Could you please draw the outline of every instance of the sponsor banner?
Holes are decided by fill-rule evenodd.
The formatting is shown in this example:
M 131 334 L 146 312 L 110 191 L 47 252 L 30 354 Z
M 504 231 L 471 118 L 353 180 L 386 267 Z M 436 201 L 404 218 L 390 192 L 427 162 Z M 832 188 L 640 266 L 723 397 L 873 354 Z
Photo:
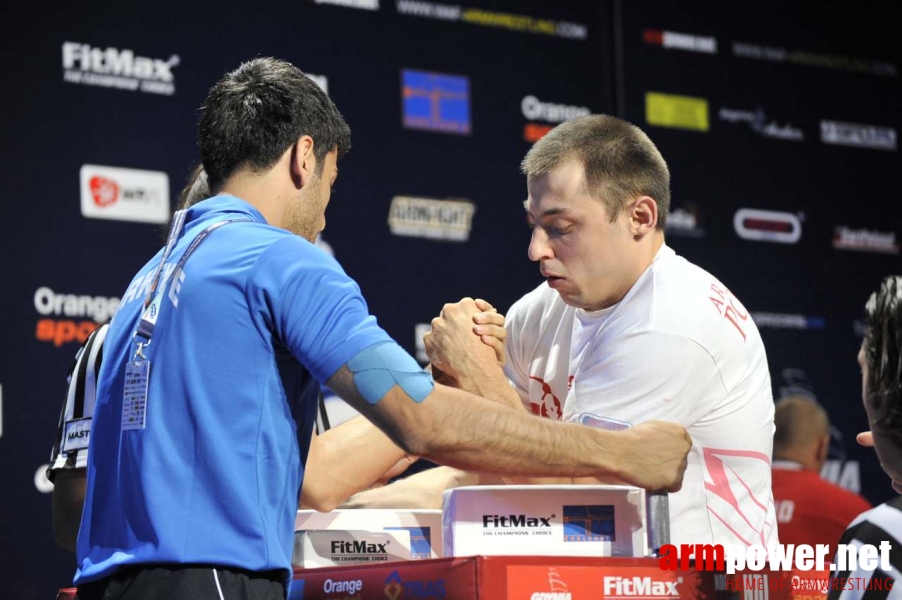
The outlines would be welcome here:
M 429 239 L 463 242 L 468 240 L 471 228 L 472 219 L 476 209 L 474 204 L 468 200 L 458 199 L 443 200 L 402 196 L 395 196 L 392 201 L 388 221 L 392 234 L 398 236 L 417 237 Z
M 636 566 L 625 564 L 621 566 L 513 565 L 507 566 L 507 600 L 595 600 L 632 598 L 647 600 L 661 600 L 681 598 L 696 598 L 713 597 L 713 579 L 691 571 L 664 571 L 656 566 Z
M 698 225 L 699 218 L 697 209 L 693 207 L 680 207 L 670 211 L 667 217 L 665 228 L 665 234 L 682 237 L 697 238 L 701 238 L 705 236 L 705 230 Z
M 625 486 L 496 486 L 461 487 L 446 491 L 443 496 L 444 556 L 468 556 L 478 554 L 488 556 L 646 556 L 648 549 L 645 522 L 645 496 L 643 491 Z
M 668 49 L 673 49 L 710 54 L 718 54 L 716 38 L 709 36 L 701 36 L 690 34 L 661 30 L 647 29 L 643 31 L 643 40 L 646 44 L 658 46 Z
M 78 42 L 65 41 L 62 45 L 62 57 L 63 81 L 67 83 L 103 87 L 171 96 L 175 93 L 175 80 L 172 69 L 180 65 L 179 55 L 172 55 L 166 60 L 137 55 L 132 49 L 120 49 L 113 47 L 101 48 Z
M 411 559 L 410 532 L 406 530 L 384 531 L 375 532 L 356 530 L 308 530 L 296 532 L 292 566 L 309 568 L 390 562 L 394 562 Z
M 324 75 L 320 75 L 308 73 L 304 74 L 310 79 L 327 94 L 329 93 L 328 88 L 328 78 Z
M 802 233 L 801 218 L 791 213 L 747 208 L 741 208 L 734 214 L 734 229 L 740 238 L 751 241 L 767 242 L 789 244 L 795 244 L 799 242 Z
M 854 229 L 839 225 L 835 230 L 833 245 L 835 249 L 887 254 L 900 254 L 900 249 L 895 232 L 883 232 L 865 229 Z
M 521 102 L 521 112 L 528 121 L 542 121 L 546 123 L 558 124 L 577 117 L 591 115 L 591 110 L 586 107 L 562 104 L 540 100 L 535 95 L 526 95 Z M 529 122 L 524 125 L 523 138 L 526 142 L 533 143 L 537 141 L 551 130 L 554 126 L 533 122 Z
M 80 168 L 81 213 L 84 217 L 89 218 L 160 224 L 168 222 L 170 216 L 169 179 L 165 172 L 86 164 Z
M 804 134 L 801 129 L 794 127 L 790 122 L 782 125 L 768 118 L 764 110 L 758 107 L 755 111 L 729 108 L 721 108 L 718 112 L 718 119 L 730 123 L 746 123 L 752 131 L 762 137 L 787 141 L 793 141 L 800 142 L 804 141 Z
M 897 151 L 897 134 L 894 128 L 871 125 L 825 120 L 820 121 L 821 141 L 826 144 L 847 146 L 892 151 Z
M 831 482 L 839 486 L 859 494 L 861 493 L 861 487 L 860 466 L 858 461 L 831 460 L 827 460 L 822 468 L 820 472 L 821 478 Z
M 75 342 L 82 343 L 97 326 L 111 318 L 118 308 L 120 301 L 119 297 L 111 297 L 58 293 L 45 285 L 36 290 L 33 300 L 36 311 L 42 318 L 38 319 L 36 327 L 36 340 L 42 342 L 52 342 L 54 346 L 58 347 L 66 343 Z
M 497 28 L 511 31 L 577 40 L 584 40 L 588 38 L 588 28 L 585 24 L 572 22 L 537 18 L 521 14 L 494 11 L 481 8 L 472 8 L 454 4 L 447 4 L 418 0 L 396 0 L 396 9 L 399 14 L 450 22 L 460 22 L 476 26 Z
M 526 95 L 521 102 L 521 110 L 524 117 L 529 120 L 535 120 L 558 124 L 577 117 L 591 115 L 591 109 L 581 106 L 575 106 L 543 101 L 532 95 Z
M 889 77 L 897 77 L 897 70 L 895 63 L 880 60 L 858 59 L 840 55 L 817 53 L 803 50 L 778 47 L 738 41 L 733 41 L 731 45 L 732 54 L 736 57 L 774 62 L 786 62 L 798 65 Z
M 312 0 L 314 4 L 323 4 L 355 9 L 374 11 L 379 10 L 379 0 Z
M 824 317 L 813 317 L 800 314 L 792 314 L 765 312 L 752 312 L 751 314 L 754 322 L 759 329 L 767 328 L 804 330 L 811 329 L 824 329 L 826 325 Z
M 295 570 L 294 581 L 303 580 L 306 598 L 319 598 L 335 600 L 345 598 L 389 600 L 417 600 L 467 598 L 477 598 L 476 568 L 469 561 L 432 560 L 427 562 L 413 561 L 399 565 L 366 565 L 358 568 L 350 567 L 326 567 L 315 569 Z
M 702 98 L 660 93 L 656 92 L 646 92 L 646 121 L 651 125 L 681 129 L 707 132 L 709 128 L 708 100 Z
M 403 127 L 411 129 L 427 130 L 468 136 L 471 132 L 469 77 L 404 69 L 402 75 Z
M 442 536 L 442 516 L 440 510 L 422 510 L 339 509 L 326 513 L 309 510 L 298 510 L 294 531 L 320 530 L 359 531 L 382 532 L 380 531 L 406 531 L 409 535 L 410 559 L 435 558 L 441 556 Z

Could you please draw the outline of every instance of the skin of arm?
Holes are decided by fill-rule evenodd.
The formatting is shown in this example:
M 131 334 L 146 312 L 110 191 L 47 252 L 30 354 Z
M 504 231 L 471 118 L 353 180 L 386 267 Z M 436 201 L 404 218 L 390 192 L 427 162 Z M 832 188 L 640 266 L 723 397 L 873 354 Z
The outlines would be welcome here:
M 501 477 L 467 472 L 449 467 L 441 466 L 412 475 L 387 486 L 373 488 L 354 495 L 341 505 L 341 508 L 410 509 L 441 509 L 444 490 L 462 486 L 502 484 Z
M 351 495 L 365 489 L 380 479 L 398 474 L 415 461 L 415 457 L 407 455 L 380 430 L 363 417 L 356 417 L 319 435 L 313 436 L 306 465 L 301 497 L 301 506 L 324 512 L 331 511 Z
M 380 428 L 409 455 L 420 456 L 448 466 L 470 471 L 529 476 L 601 477 L 612 483 L 624 483 L 650 489 L 678 490 L 680 486 L 691 441 L 685 429 L 675 424 L 651 421 L 621 432 L 602 431 L 575 424 L 551 422 L 514 411 L 463 391 L 438 384 L 422 402 L 415 402 L 396 384 L 375 404 L 368 403 L 357 391 L 351 371 L 344 365 L 326 384 Z
M 54 475 L 54 485 L 52 495 L 52 514 L 54 534 L 57 542 L 64 549 L 74 552 L 85 499 L 86 481 L 86 469 L 58 469 Z

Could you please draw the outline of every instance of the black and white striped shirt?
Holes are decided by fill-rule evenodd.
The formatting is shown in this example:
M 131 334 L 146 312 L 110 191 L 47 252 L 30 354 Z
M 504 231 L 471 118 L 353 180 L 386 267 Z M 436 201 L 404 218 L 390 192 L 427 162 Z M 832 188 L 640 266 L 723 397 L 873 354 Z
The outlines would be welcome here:
M 52 451 L 47 476 L 52 482 L 56 469 L 84 469 L 87 465 L 88 443 L 96 396 L 96 389 L 103 351 L 103 344 L 109 325 L 105 323 L 90 334 L 78 352 L 69 374 L 67 394 L 61 413 L 55 442 Z
M 61 469 L 85 469 L 87 465 L 88 444 L 96 397 L 96 388 L 103 355 L 103 345 L 109 325 L 104 324 L 90 334 L 76 355 L 75 360 L 68 376 L 68 388 L 65 402 L 62 409 L 56 437 L 47 471 L 47 478 L 53 481 L 55 471 Z M 329 429 L 330 424 L 321 393 L 316 418 L 316 432 L 321 433 Z
M 857 565 L 855 569 L 835 573 L 834 577 L 841 580 L 857 579 L 854 589 L 838 590 L 831 590 L 828 596 L 828 600 L 902 600 L 902 546 L 899 542 L 902 537 L 902 495 L 888 502 L 863 513 L 852 522 L 844 534 L 840 543 L 859 547 L 864 544 L 869 544 L 879 548 L 881 542 L 887 541 L 891 544 L 890 557 L 891 568 L 887 571 L 878 568 L 874 570 L 866 570 Z M 873 578 L 882 582 L 881 589 L 862 589 L 870 587 L 868 583 Z M 892 580 L 892 590 L 886 589 L 888 579 Z

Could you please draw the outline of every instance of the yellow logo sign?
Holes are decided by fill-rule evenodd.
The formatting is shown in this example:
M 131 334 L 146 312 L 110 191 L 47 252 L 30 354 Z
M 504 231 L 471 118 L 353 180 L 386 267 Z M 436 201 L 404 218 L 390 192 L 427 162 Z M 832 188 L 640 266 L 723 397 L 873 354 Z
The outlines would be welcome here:
M 650 125 L 707 132 L 709 128 L 709 120 L 708 101 L 703 98 L 647 92 L 646 97 L 646 120 Z

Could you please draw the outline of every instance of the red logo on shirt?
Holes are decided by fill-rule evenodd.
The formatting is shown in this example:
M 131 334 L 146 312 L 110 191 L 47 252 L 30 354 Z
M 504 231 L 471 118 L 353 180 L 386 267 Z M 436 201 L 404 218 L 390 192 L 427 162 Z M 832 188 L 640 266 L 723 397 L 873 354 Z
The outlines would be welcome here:
M 106 207 L 116 202 L 119 196 L 119 186 L 115 181 L 99 176 L 93 176 L 89 181 L 90 190 L 95 204 L 101 207 Z
M 709 299 L 715 307 L 720 315 L 731 322 L 741 335 L 744 342 L 746 339 L 746 334 L 739 323 L 748 320 L 749 315 L 728 290 L 722 289 L 715 284 L 711 284 L 711 290 L 715 293 Z
M 541 400 L 541 404 L 531 402 L 531 409 L 533 414 L 548 418 L 552 418 L 559 421 L 562 417 L 562 405 L 559 399 L 553 393 L 550 385 L 541 378 L 534 376 L 530 376 L 529 378 L 541 383 L 543 394 Z

